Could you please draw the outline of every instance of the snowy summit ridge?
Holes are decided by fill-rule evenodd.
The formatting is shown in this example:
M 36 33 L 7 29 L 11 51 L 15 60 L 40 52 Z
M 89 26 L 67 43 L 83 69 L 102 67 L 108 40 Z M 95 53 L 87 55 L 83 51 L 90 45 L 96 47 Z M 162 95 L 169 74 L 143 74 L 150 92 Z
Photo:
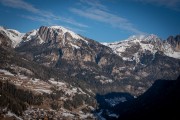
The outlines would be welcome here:
M 111 48 L 114 52 L 115 53 L 120 56 L 125 60 L 131 61 L 135 59 L 137 60 L 140 53 L 144 53 L 148 51 L 152 53 L 153 55 L 157 52 L 160 51 L 164 53 L 164 55 L 175 58 L 180 59 L 180 51 L 175 50 L 170 43 L 166 40 L 161 40 L 157 35 L 151 34 L 149 35 L 140 35 L 136 36 L 134 35 L 125 40 L 117 42 L 109 43 L 102 43 L 105 45 Z M 128 56 L 126 55 L 127 53 L 128 55 Z M 133 54 L 130 54 L 131 53 Z
M 63 46 L 70 46 L 76 49 L 78 49 L 80 48 L 78 42 L 83 42 L 88 43 L 88 41 L 87 41 L 79 35 L 72 31 L 65 28 L 66 27 L 58 26 L 41 26 L 41 27 L 35 30 L 32 30 L 32 31 L 25 34 L 23 38 L 22 44 L 26 43 L 26 42 L 30 41 L 35 42 L 33 43 L 37 45 L 37 44 L 41 45 L 39 44 L 50 43 L 55 45 L 59 44 L 58 45 L 62 47 Z
M 12 29 L 7 29 L 1 26 L 0 27 L 0 31 L 1 33 L 6 35 L 12 42 L 12 47 L 14 48 L 21 42 L 24 35 L 24 33 L 20 33 L 19 31 Z
M 42 44 L 48 42 L 47 39 L 52 39 L 53 37 L 57 40 L 62 38 L 63 39 L 63 43 L 64 45 L 66 41 L 65 40 L 67 37 L 67 40 L 76 41 L 82 40 L 83 41 L 87 43 L 89 42 L 87 41 L 79 35 L 72 31 L 62 26 L 51 26 L 45 27 L 47 26 L 41 26 L 40 28 L 36 29 L 33 30 L 24 34 L 25 33 L 20 33 L 19 31 L 12 29 L 7 29 L 1 26 L 0 27 L 0 32 L 6 35 L 12 42 L 12 47 L 14 48 L 20 45 L 25 43 L 26 42 L 36 39 L 38 44 Z M 73 46 L 71 47 L 79 48 L 79 47 L 73 44 L 73 43 L 69 43 Z M 67 35 L 68 34 L 70 35 Z
M 67 33 L 67 32 L 71 34 L 73 38 L 78 39 L 84 39 L 72 31 L 64 27 L 60 26 L 49 26 L 51 27 L 47 27 L 55 30 L 59 29 L 63 31 L 62 32 L 63 34 Z

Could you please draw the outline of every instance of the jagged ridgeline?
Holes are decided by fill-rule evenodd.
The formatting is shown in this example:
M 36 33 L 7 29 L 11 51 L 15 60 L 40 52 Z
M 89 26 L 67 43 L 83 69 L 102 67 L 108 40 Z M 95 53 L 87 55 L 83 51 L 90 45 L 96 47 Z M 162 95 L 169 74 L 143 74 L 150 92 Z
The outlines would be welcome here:
M 94 118 L 94 116 L 91 112 L 95 110 L 98 105 L 96 101 L 96 96 L 114 92 L 128 93 L 132 96 L 138 96 L 145 92 L 157 79 L 175 79 L 178 77 L 180 69 L 180 38 L 178 34 L 176 37 L 170 37 L 166 40 L 162 40 L 155 35 L 139 36 L 133 36 L 124 41 L 112 43 L 101 43 L 77 34 L 61 26 L 40 26 L 42 27 L 24 34 L 14 30 L 0 27 L 0 74 L 1 90 L 2 108 L 1 112 L 13 112 L 25 119 L 32 118 L 32 114 L 34 114 L 34 119 L 42 118 L 46 115 L 49 117 L 54 115 L 58 118 L 80 118 L 78 119 Z M 19 111 L 14 110 L 14 105 Z M 39 111 L 43 113 L 43 115 L 39 115 Z M 28 99 L 27 96 L 31 96 Z M 40 101 L 36 101 L 37 98 Z

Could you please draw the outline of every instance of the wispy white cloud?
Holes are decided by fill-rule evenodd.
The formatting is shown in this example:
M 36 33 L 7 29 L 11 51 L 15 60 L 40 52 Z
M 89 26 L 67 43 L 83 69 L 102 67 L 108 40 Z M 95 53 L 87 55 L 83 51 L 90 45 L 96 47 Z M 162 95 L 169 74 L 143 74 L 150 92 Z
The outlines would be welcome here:
M 90 27 L 84 24 L 82 24 L 78 22 L 73 19 L 63 17 L 62 16 L 60 20 L 65 21 L 66 21 L 66 23 L 72 24 L 79 27 L 84 27 L 85 28 Z
M 32 15 L 34 16 L 26 15 L 20 15 L 21 17 L 35 21 L 44 22 L 50 24 L 50 25 L 54 23 L 55 20 L 55 22 L 59 21 L 73 25 L 77 27 L 87 28 L 88 26 L 84 24 L 78 22 L 72 19 L 60 16 L 58 16 L 54 14 L 51 12 L 44 10 L 39 9 L 33 6 L 33 5 L 22 0 L 0 0 L 0 4 L 1 3 L 5 6 L 11 7 L 12 8 L 21 9 L 27 11 L 36 15 L 37 16 Z
M 80 33 L 78 32 L 82 33 L 86 32 L 86 31 L 78 28 L 66 26 L 63 26 L 66 28 L 77 33 Z
M 28 19 L 34 21 L 43 22 L 44 23 L 48 23 L 50 25 L 54 23 L 51 23 L 51 20 L 42 18 L 42 17 L 35 16 L 23 15 L 19 15 L 20 17 Z
M 30 12 L 36 13 L 40 12 L 39 9 L 36 8 L 32 5 L 21 0 L 0 0 L 0 2 L 4 5 L 9 7 L 21 9 L 26 10 Z
M 80 0 L 80 2 L 90 6 L 90 7 L 97 8 L 99 9 L 108 11 L 108 10 L 107 6 L 106 6 L 102 4 L 97 0 Z
M 150 4 L 157 5 L 166 7 L 173 10 L 180 11 L 180 0 L 131 0 L 134 1 Z
M 83 0 L 81 3 L 81 5 L 82 3 L 84 8 L 70 8 L 70 11 L 78 15 L 95 20 L 101 22 L 105 22 L 103 23 L 109 24 L 114 27 L 116 27 L 122 30 L 123 30 L 136 34 L 143 34 L 143 32 L 134 27 L 134 26 L 130 21 L 125 18 L 119 16 L 110 12 L 107 7 L 102 4 L 98 1 L 96 0 L 96 3 L 95 0 L 87 0 L 89 1 L 85 0 L 85 1 Z M 96 4 L 93 4 L 94 3 Z

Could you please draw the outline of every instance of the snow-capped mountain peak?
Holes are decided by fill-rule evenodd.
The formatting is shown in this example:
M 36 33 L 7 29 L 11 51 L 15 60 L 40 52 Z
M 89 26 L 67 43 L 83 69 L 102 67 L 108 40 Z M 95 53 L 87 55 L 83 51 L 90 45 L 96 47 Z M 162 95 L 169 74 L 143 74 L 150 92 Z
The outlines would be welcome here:
M 132 41 L 136 40 L 141 41 L 150 41 L 148 42 L 153 41 L 161 40 L 158 36 L 153 34 L 148 34 L 150 35 L 133 35 L 131 36 L 126 40 L 123 41 Z
M 80 42 L 86 42 L 84 43 L 88 44 L 88 41 L 81 37 L 81 36 L 66 28 L 61 26 L 48 26 L 50 27 L 45 26 L 41 26 L 39 29 L 33 30 L 30 32 L 26 33 L 24 37 L 23 38 L 22 44 L 24 44 L 24 43 L 29 41 L 34 40 L 35 43 L 33 44 L 37 44 L 50 43 L 55 45 L 64 46 L 71 46 L 76 49 L 78 49 L 80 48 L 78 44 Z
M 135 39 L 141 40 L 145 38 L 147 36 L 143 35 L 133 35 L 129 37 L 126 41 L 130 40 L 128 41 L 132 40 L 136 40 Z
M 180 52 L 175 51 L 171 44 L 170 44 L 166 41 L 162 41 L 157 35 L 151 34 L 149 35 L 140 35 L 136 36 L 134 35 L 125 40 L 119 42 L 109 43 L 105 43 L 103 44 L 111 48 L 114 52 L 115 53 L 123 58 L 123 60 L 131 61 L 136 60 L 136 62 L 139 62 L 139 55 L 142 53 L 146 53 L 148 50 L 151 54 L 155 55 L 156 52 L 160 51 L 164 53 L 164 55 L 171 57 L 180 59 Z
M 5 29 L 8 31 L 18 35 L 19 37 L 21 34 L 25 34 L 24 33 L 20 33 L 19 31 L 12 29 Z
M 35 29 L 37 30 L 33 30 L 29 32 L 24 35 L 23 40 L 22 42 L 26 42 L 31 40 L 36 36 L 39 29 Z
M 20 33 L 19 31 L 12 29 L 7 29 L 1 26 L 0 27 L 0 31 L 1 33 L 6 35 L 12 42 L 12 47 L 14 47 L 14 48 L 21 42 L 24 35 L 24 33 Z
M 147 36 L 146 35 L 145 40 L 149 40 L 160 39 L 157 35 L 151 34 Z
M 30 41 L 34 44 L 32 45 L 38 45 L 46 43 L 50 43 L 56 45 L 57 45 L 57 42 L 59 46 L 70 46 L 74 49 L 79 49 L 83 42 L 84 43 L 88 45 L 88 41 L 79 35 L 72 31 L 64 27 L 60 26 L 41 26 L 40 28 L 36 29 L 33 30 L 24 34 L 25 33 L 20 33 L 19 31 L 12 29 L 7 29 L 1 26 L 0 27 L 0 32 L 12 41 L 11 46 L 14 48 L 22 45 L 25 44 Z
M 49 26 L 51 27 L 47 27 L 52 29 L 55 30 L 61 30 L 62 32 L 62 34 L 68 33 L 67 32 L 71 34 L 72 37 L 76 39 L 84 39 L 72 31 L 67 29 L 67 28 L 60 26 Z

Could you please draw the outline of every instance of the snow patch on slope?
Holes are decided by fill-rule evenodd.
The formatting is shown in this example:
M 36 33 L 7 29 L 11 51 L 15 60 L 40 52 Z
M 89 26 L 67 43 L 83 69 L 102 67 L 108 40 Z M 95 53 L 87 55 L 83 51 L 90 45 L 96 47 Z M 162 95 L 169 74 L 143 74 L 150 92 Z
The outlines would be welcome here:
M 164 54 L 170 57 L 180 59 L 180 52 L 172 52 L 174 53 L 169 52 L 165 52 Z
M 6 70 L 2 69 L 0 69 L 0 73 L 1 73 L 5 74 L 3 75 L 14 76 L 13 74 Z
M 25 42 L 29 41 L 34 37 L 35 37 L 38 31 L 38 29 L 36 30 L 31 31 L 31 32 L 27 37 L 25 41 L 22 42 Z
M 7 38 L 8 36 L 9 38 L 12 42 L 12 47 L 14 47 L 14 48 L 21 42 L 24 35 L 24 33 L 20 33 L 19 31 L 12 29 L 6 29 L 1 26 L 0 27 L 0 31 L 2 31 L 6 34 Z
M 158 36 L 151 34 L 152 35 L 144 36 L 146 35 L 132 36 L 130 37 L 126 40 L 118 42 L 110 43 L 101 43 L 111 48 L 114 52 L 116 54 L 122 57 L 123 60 L 127 61 L 131 61 L 136 60 L 134 61 L 139 62 L 139 52 L 145 53 L 146 51 L 150 51 L 153 55 L 154 56 L 157 51 L 161 51 L 162 52 L 166 55 L 170 57 L 171 57 L 175 58 L 180 59 L 180 52 L 175 52 L 172 48 L 170 44 L 166 42 L 163 42 Z M 138 44 L 140 45 L 140 49 L 130 57 L 124 57 L 123 58 L 122 53 L 128 51 L 126 50 L 134 45 L 138 45 Z
M 48 28 L 50 33 L 54 34 L 54 32 L 59 36 L 61 36 L 63 41 L 62 40 L 63 45 L 65 45 L 66 33 L 69 33 L 71 35 L 72 39 L 68 39 L 67 37 L 68 40 L 72 40 L 73 42 L 77 40 L 79 40 L 84 41 L 87 45 L 88 43 L 89 42 L 77 34 L 72 31 L 65 28 L 61 26 L 49 26 L 51 27 L 46 27 Z M 26 34 L 26 39 L 25 36 L 23 42 L 26 42 L 31 40 L 37 37 L 38 37 L 39 43 L 39 44 L 43 44 L 45 42 L 38 34 L 39 29 L 34 29 L 36 30 L 33 30 L 30 32 Z M 79 49 L 79 46 L 75 45 L 76 44 L 71 44 L 71 46 L 77 49 Z
M 105 100 L 109 105 L 113 107 L 120 103 L 120 102 L 124 102 L 128 100 L 124 97 L 114 97 L 116 98 L 105 99 Z
M 65 83 L 57 81 L 55 81 L 52 77 L 49 81 L 50 83 L 59 87 L 61 87 L 65 85 Z
M 6 116 L 11 117 L 15 117 L 16 119 L 17 120 L 23 120 L 23 119 L 19 117 L 15 114 L 10 111 L 9 110 L 7 114 L 6 115 Z
M 68 30 L 68 29 L 61 26 L 52 26 L 47 28 L 56 29 L 54 30 L 58 29 L 62 30 L 62 33 L 60 34 L 64 34 L 63 35 L 68 32 L 69 33 L 71 34 L 72 38 L 79 40 L 82 40 L 87 43 L 89 42 L 87 41 L 83 38 L 77 34 L 70 30 Z
M 61 29 L 62 30 L 62 34 L 65 34 L 66 32 L 70 33 L 73 38 L 78 39 L 84 39 L 78 35 L 70 30 L 67 29 L 61 26 L 52 26 L 48 28 L 55 29 Z
M 77 49 L 80 49 L 80 47 L 71 43 L 70 44 L 71 46 Z

